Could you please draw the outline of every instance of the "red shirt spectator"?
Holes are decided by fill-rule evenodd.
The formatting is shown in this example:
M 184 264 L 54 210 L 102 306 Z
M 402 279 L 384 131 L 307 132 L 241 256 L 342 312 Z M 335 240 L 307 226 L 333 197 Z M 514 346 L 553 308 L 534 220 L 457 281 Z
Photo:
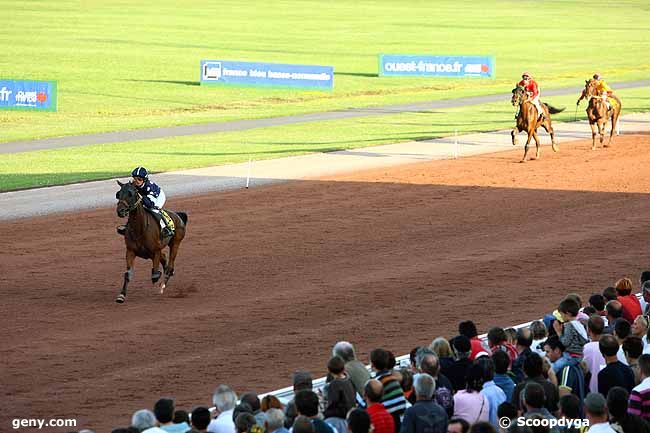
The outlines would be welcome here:
M 369 414 L 371 422 L 373 426 L 373 433 L 395 433 L 395 429 L 393 417 L 392 417 L 381 403 L 372 403 L 367 409 L 367 413 Z
M 470 339 L 471 347 L 471 353 L 469 359 L 473 361 L 479 353 L 484 353 L 488 355 L 489 355 L 488 351 L 485 349 L 481 341 L 478 337 L 474 337 Z
M 623 278 L 616 282 L 615 288 L 617 293 L 617 300 L 621 303 L 623 308 L 622 315 L 628 322 L 633 323 L 637 316 L 642 315 L 642 309 L 638 298 L 634 295 L 632 295 L 632 281 L 628 278 Z

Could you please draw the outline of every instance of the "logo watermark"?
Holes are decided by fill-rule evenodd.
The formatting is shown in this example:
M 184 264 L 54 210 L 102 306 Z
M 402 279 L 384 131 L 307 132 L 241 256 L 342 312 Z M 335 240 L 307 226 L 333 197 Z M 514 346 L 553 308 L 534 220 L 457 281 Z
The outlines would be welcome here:
M 519 417 L 511 420 L 510 418 L 506 417 L 499 418 L 499 427 L 506 429 L 512 425 L 516 425 L 520 427 L 528 426 L 529 427 L 538 427 L 540 426 L 552 429 L 556 427 L 569 428 L 576 428 L 580 429 L 589 426 L 589 419 L 564 419 L 531 418 Z
M 12 426 L 15 431 L 16 430 L 22 428 L 35 428 L 40 429 L 52 427 L 76 427 L 77 423 L 76 419 L 12 419 Z

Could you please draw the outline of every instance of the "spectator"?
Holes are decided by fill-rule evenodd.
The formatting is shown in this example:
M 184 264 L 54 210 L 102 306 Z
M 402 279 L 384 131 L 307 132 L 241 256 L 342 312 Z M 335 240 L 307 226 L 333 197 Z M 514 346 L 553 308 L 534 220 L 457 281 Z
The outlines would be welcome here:
M 469 357 L 471 354 L 471 341 L 465 336 L 460 335 L 453 338 L 450 342 L 454 351 L 455 355 L 454 363 L 447 372 L 442 372 L 450 381 L 455 392 L 466 387 L 466 377 L 468 369 L 471 364 Z
M 602 294 L 605 299 L 606 299 L 606 303 L 617 299 L 617 292 L 615 288 L 610 286 L 605 289 L 604 289 Z
M 174 400 L 163 398 L 158 400 L 154 406 L 154 413 L 156 418 L 160 425 L 160 428 L 166 432 L 171 433 L 184 433 L 190 430 L 190 426 L 184 422 L 180 424 L 175 424 L 173 420 L 174 416 Z
M 356 392 L 362 394 L 366 380 L 370 379 L 370 375 L 364 364 L 357 360 L 354 347 L 352 344 L 346 341 L 340 341 L 333 346 L 332 355 L 341 357 L 345 364 L 345 370 L 353 384 Z
M 566 365 L 577 365 L 582 361 L 583 355 L 583 346 L 589 341 L 585 327 L 576 319 L 580 308 L 577 302 L 570 299 L 564 299 L 559 305 L 558 310 L 562 318 L 563 325 L 558 321 L 554 321 L 553 325 L 561 343 L 566 348 L 562 357 L 553 362 L 553 367 L 556 374 L 563 370 Z
M 642 310 L 644 315 L 650 315 L 650 280 L 645 280 L 641 285 L 641 290 L 642 298 L 640 301 L 640 305 L 642 306 Z M 649 272 L 648 270 L 643 272 Z
M 512 401 L 512 397 L 515 386 L 515 383 L 507 373 L 508 369 L 509 358 L 505 352 L 499 351 L 492 355 L 492 359 L 495 367 L 494 383 L 505 392 L 507 402 L 508 401 Z M 522 369 L 523 371 L 523 364 Z
M 598 390 L 601 395 L 606 395 L 611 388 L 618 385 L 623 386 L 626 390 L 631 391 L 634 386 L 634 373 L 629 367 L 618 360 L 617 353 L 619 349 L 619 345 L 615 337 L 608 335 L 604 335 L 599 342 L 599 349 L 604 358 L 607 366 L 598 373 Z
M 463 419 L 459 418 L 452 418 L 449 422 L 447 429 L 447 433 L 468 433 L 470 428 L 469 423 Z
M 487 399 L 489 403 L 489 421 L 495 428 L 499 428 L 497 413 L 498 408 L 502 403 L 506 401 L 506 396 L 503 390 L 496 385 L 494 381 L 495 369 L 495 365 L 491 358 L 487 357 L 481 357 L 474 362 L 481 367 L 483 374 L 483 386 L 481 392 Z
M 633 336 L 629 336 L 624 340 L 622 345 L 622 349 L 626 358 L 627 364 L 632 370 L 634 372 L 635 380 L 635 386 L 639 384 L 641 380 L 640 369 L 638 363 L 638 358 L 642 355 L 643 349 L 643 343 L 641 339 L 637 337 Z
M 497 431 L 490 423 L 484 422 L 479 422 L 472 425 L 469 431 L 469 433 L 497 433 Z
M 472 362 L 476 358 L 479 353 L 489 351 L 483 345 L 481 341 L 478 337 L 478 332 L 476 326 L 473 321 L 469 320 L 467 321 L 459 322 L 458 330 L 459 334 L 463 335 L 469 339 L 471 346 L 471 352 L 469 358 Z
M 543 321 L 538 320 L 531 323 L 530 328 L 532 335 L 533 340 L 531 344 L 531 350 L 541 356 L 545 356 L 545 353 L 543 349 L 543 344 L 546 340 L 548 336 L 548 333 Z
M 398 371 L 400 378 L 401 376 L 400 385 L 404 393 L 404 397 L 412 404 L 415 400 L 415 395 L 413 387 L 413 376 L 414 374 L 412 369 L 408 368 L 402 368 Z
M 189 428 L 190 424 L 190 418 L 188 412 L 184 410 L 175 410 L 174 414 L 173 423 L 176 424 L 186 423 Z
M 605 311 L 605 307 L 606 301 L 605 297 L 600 294 L 592 294 L 589 299 L 589 305 L 595 309 L 597 315 L 601 317 L 606 321 L 607 312 Z M 607 325 L 607 323 L 604 324 Z
M 294 398 L 295 404 L 298 414 L 308 417 L 311 421 L 314 428 L 314 433 L 335 433 L 331 426 L 319 418 L 319 400 L 317 394 L 310 390 L 302 390 L 296 393 Z
M 453 387 L 449 379 L 439 372 L 440 368 L 439 361 L 435 354 L 428 354 L 423 357 L 419 366 L 419 371 L 430 375 L 435 380 L 434 400 L 444 408 L 449 418 L 453 415 L 454 408 L 453 403 Z
M 612 387 L 607 396 L 607 407 L 609 412 L 610 422 L 613 429 L 625 433 L 650 433 L 650 424 L 638 415 L 633 415 L 628 413 L 628 393 L 624 388 L 618 387 Z
M 369 415 L 363 410 L 359 409 L 354 409 L 348 414 L 347 421 L 347 428 L 349 433 L 369 433 L 371 428 L 371 423 Z
M 266 433 L 290 433 L 284 426 L 285 416 L 281 409 L 277 408 L 269 408 L 265 413 L 265 419 L 264 426 Z
M 399 383 L 392 374 L 390 367 L 390 355 L 385 349 L 374 349 L 370 354 L 372 368 L 376 373 L 375 378 L 381 382 L 384 388 L 384 394 L 382 398 L 382 402 L 388 411 L 394 418 L 396 431 L 399 431 L 401 417 L 405 410 L 406 406 L 406 400 L 403 394 L 403 391 Z
M 261 402 L 261 410 L 266 413 L 270 409 L 277 409 L 284 410 L 284 407 L 280 400 L 275 396 L 270 394 L 266 394 L 262 399 Z
M 513 348 L 516 344 L 517 335 L 517 331 L 515 328 L 512 327 L 504 329 L 507 337 L 507 342 L 513 346 Z
M 510 420 L 510 425 L 514 425 L 518 415 L 517 410 L 515 406 L 510 402 L 503 402 L 497 409 L 497 415 L 499 420 L 505 418 Z M 508 428 L 504 428 L 500 426 L 500 431 L 503 433 L 507 433 L 510 431 Z
M 393 417 L 392 417 L 381 403 L 383 394 L 383 385 L 377 379 L 371 379 L 366 382 L 364 389 L 364 396 L 367 406 L 367 411 L 370 417 L 371 422 L 374 427 L 373 433 L 395 433 L 395 426 Z
M 574 363 L 567 363 L 561 370 L 557 371 L 559 396 L 570 393 L 574 393 L 581 401 L 584 399 L 584 392 L 585 386 L 583 373 L 580 367 Z M 544 346 L 548 359 L 552 362 L 556 363 L 565 355 L 565 348 L 560 339 L 556 336 L 551 336 L 546 342 Z
M 345 372 L 345 362 L 340 356 L 334 356 L 329 360 L 327 365 L 329 376 L 332 380 L 327 383 L 324 388 L 325 406 L 324 414 L 325 418 L 339 418 L 343 424 L 349 410 L 356 406 L 356 392 L 353 384 Z
M 449 343 L 444 337 L 439 337 L 434 339 L 429 347 L 434 353 L 438 358 L 440 365 L 440 369 L 443 375 L 445 374 L 444 372 L 449 370 L 454 363 L 454 355 L 451 347 Z M 470 342 L 471 345 L 471 339 Z
M 208 432 L 213 433 L 235 433 L 235 426 L 233 418 L 234 409 L 237 401 L 237 396 L 233 390 L 226 385 L 220 385 L 215 391 L 212 398 L 212 402 L 216 409 L 215 412 L 216 417 L 210 423 L 208 427 Z
M 293 389 L 294 395 L 301 390 L 312 390 L 312 378 L 309 372 L 302 370 L 294 371 L 293 378 Z M 288 429 L 292 427 L 296 418 L 298 415 L 294 400 L 291 400 L 287 405 L 285 409 L 285 427 Z
M 498 327 L 494 327 L 489 330 L 487 336 L 488 340 L 488 344 L 492 354 L 499 350 L 504 351 L 508 354 L 511 364 L 517 357 L 517 352 L 514 346 L 507 341 L 507 336 L 503 328 Z
M 607 406 L 605 398 L 601 394 L 593 393 L 589 393 L 585 399 L 584 405 L 586 416 L 589 422 L 589 430 L 593 433 L 616 433 L 609 424 Z
M 416 395 L 416 403 L 405 412 L 403 421 L 401 425 L 400 433 L 447 433 L 448 419 L 445 409 L 432 400 L 435 388 L 435 380 L 429 375 L 425 373 L 415 375 L 414 384 Z
M 591 341 L 585 345 L 583 352 L 585 364 L 589 373 L 589 388 L 590 392 L 598 392 L 598 373 L 600 372 L 601 366 L 605 365 L 605 360 L 599 349 L 599 342 L 603 334 L 604 328 L 605 326 L 603 317 L 598 316 L 591 316 L 587 324 L 588 334 Z
M 648 318 L 642 315 L 638 315 L 635 319 L 631 326 L 631 334 L 642 339 L 646 336 L 649 327 Z
M 559 398 L 557 386 L 552 383 L 543 376 L 543 360 L 538 354 L 532 354 L 526 360 L 523 367 L 526 375 L 526 380 L 516 385 L 513 394 L 512 403 L 516 406 L 518 410 L 522 410 L 520 395 L 526 385 L 532 383 L 536 383 L 541 386 L 544 391 L 544 407 L 551 413 L 557 412 L 558 408 L 558 402 Z
M 630 395 L 628 413 L 642 417 L 646 420 L 650 421 L 650 355 L 644 354 L 639 359 L 639 364 L 641 376 L 641 383 L 633 388 Z
M 468 371 L 467 378 L 467 386 L 465 390 L 458 391 L 454 396 L 454 417 L 463 418 L 471 424 L 480 421 L 489 421 L 490 409 L 489 400 L 481 392 L 483 384 L 483 369 L 478 365 L 471 365 Z
M 557 419 L 545 408 L 545 392 L 543 387 L 537 383 L 528 383 L 523 390 L 522 402 L 523 416 L 528 419 L 535 415 L 541 415 L 544 419 L 548 419 L 552 420 Z
M 249 404 L 252 410 L 252 412 L 256 420 L 257 425 L 264 428 L 265 417 L 263 412 L 261 409 L 261 403 L 258 396 L 255 392 L 249 392 L 243 394 L 240 398 L 241 401 Z
M 573 420 L 572 427 L 566 427 L 561 429 L 561 433 L 580 433 L 580 427 L 576 427 L 576 421 L 582 424 L 581 420 L 583 419 L 583 411 L 581 405 L 581 400 L 574 394 L 568 394 L 561 397 L 559 401 L 559 419 Z
M 155 415 L 152 411 L 146 409 L 142 409 L 137 411 L 133 414 L 131 422 L 131 426 L 135 428 L 139 431 L 143 433 L 164 433 L 164 430 L 160 429 L 157 425 L 157 421 Z
M 192 426 L 192 430 L 190 430 L 190 433 L 205 433 L 208 431 L 207 429 L 211 419 L 211 417 L 209 409 L 205 407 L 197 407 L 192 411 L 190 421 Z
M 311 421 L 308 417 L 302 416 L 297 416 L 294 423 L 292 427 L 292 433 L 315 433 L 314 427 Z
M 236 405 L 233 411 L 233 421 L 236 425 L 236 421 L 240 414 L 245 413 L 246 413 L 250 414 L 254 416 L 254 413 L 252 408 L 249 403 L 242 401 L 240 401 L 240 403 Z
M 518 355 L 512 364 L 512 372 L 515 377 L 515 382 L 520 382 L 524 380 L 525 376 L 523 370 L 523 364 L 525 360 L 532 352 L 531 347 L 533 340 L 532 333 L 529 328 L 522 328 L 517 331 L 516 345 L 515 346 Z
M 605 308 L 607 313 L 607 325 L 604 333 L 609 334 L 613 334 L 614 332 L 615 323 L 622 318 L 623 311 L 622 308 L 622 304 L 617 300 L 608 301 Z
M 416 356 L 418 352 L 422 349 L 422 346 L 417 346 L 411 350 L 409 354 L 409 357 L 410 367 L 413 372 L 417 371 L 417 363 Z
M 631 335 L 631 324 L 626 319 L 622 318 L 617 320 L 614 328 L 614 333 L 620 345 L 627 337 Z
M 617 300 L 622 303 L 623 316 L 629 323 L 633 322 L 635 318 L 643 313 L 640 303 L 636 295 L 632 294 L 633 287 L 632 286 L 632 281 L 628 278 L 623 278 L 617 281 L 615 286 L 617 293 Z

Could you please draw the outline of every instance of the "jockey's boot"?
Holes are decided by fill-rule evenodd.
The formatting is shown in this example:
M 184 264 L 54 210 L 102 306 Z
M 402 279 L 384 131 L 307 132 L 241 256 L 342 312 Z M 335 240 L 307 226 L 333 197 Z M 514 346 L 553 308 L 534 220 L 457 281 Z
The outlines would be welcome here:
M 171 237 L 175 234 L 174 233 L 169 227 L 165 227 L 161 229 L 161 238 L 164 239 L 170 237 Z
M 123 236 L 124 236 L 127 230 L 127 225 L 121 225 L 116 228 L 117 233 Z

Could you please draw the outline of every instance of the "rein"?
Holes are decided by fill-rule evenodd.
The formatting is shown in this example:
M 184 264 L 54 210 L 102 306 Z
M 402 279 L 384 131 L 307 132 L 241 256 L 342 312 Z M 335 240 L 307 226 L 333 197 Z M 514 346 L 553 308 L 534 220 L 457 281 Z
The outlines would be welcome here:
M 119 200 L 119 202 L 124 203 L 126 206 L 129 213 L 136 209 L 138 205 L 142 202 L 142 197 L 139 193 L 138 195 L 138 199 L 131 205 L 127 205 L 129 204 L 123 199 Z

